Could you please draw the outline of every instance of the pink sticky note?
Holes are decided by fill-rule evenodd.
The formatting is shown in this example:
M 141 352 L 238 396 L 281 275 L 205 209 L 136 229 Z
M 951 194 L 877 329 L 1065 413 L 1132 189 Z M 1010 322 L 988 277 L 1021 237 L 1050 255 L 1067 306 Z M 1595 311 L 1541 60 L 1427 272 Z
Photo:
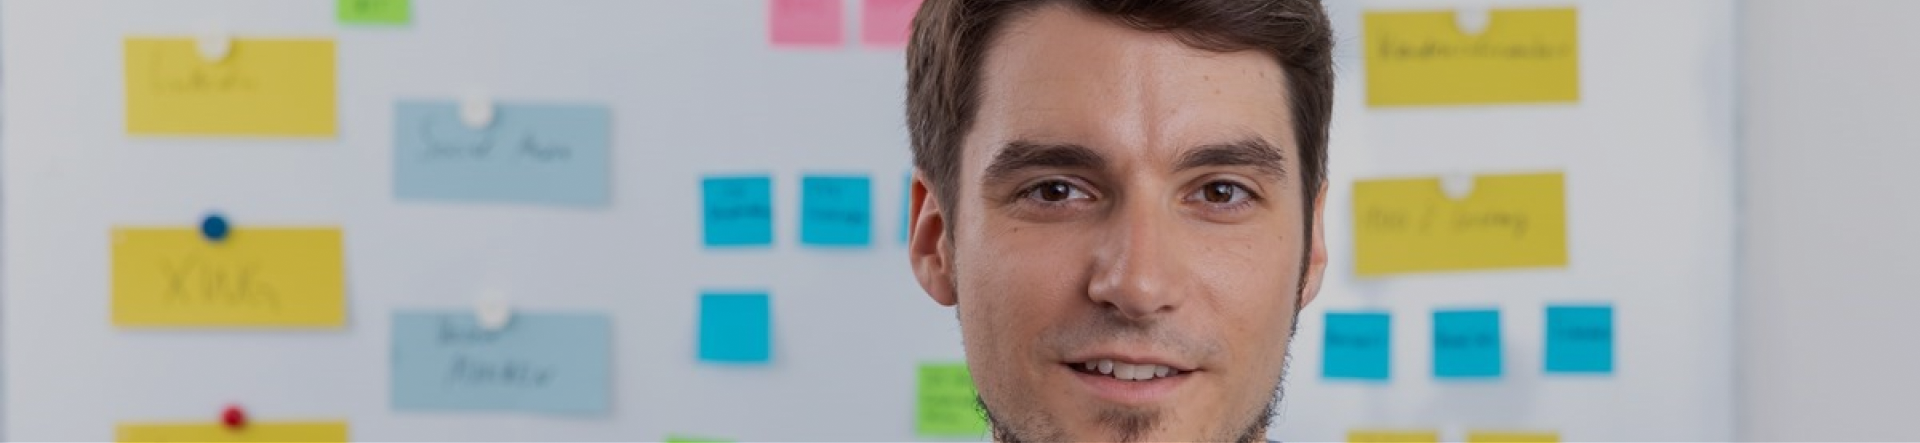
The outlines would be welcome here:
M 837 46 L 843 42 L 842 29 L 842 0 L 770 0 L 769 9 L 769 31 L 770 43 L 775 46 Z
M 869 46 L 897 47 L 904 46 L 910 37 L 911 22 L 922 2 L 921 0 L 863 0 L 862 21 L 862 41 Z

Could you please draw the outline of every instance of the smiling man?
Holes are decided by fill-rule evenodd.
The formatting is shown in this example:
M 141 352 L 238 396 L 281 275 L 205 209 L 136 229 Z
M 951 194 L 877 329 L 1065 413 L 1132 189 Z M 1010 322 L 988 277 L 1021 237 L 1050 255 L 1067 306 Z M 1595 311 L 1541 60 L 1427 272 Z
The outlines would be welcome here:
M 1320 219 L 1333 84 L 1330 25 L 1318 0 L 926 0 L 914 22 L 908 53 L 908 116 L 916 171 L 911 193 L 911 263 L 919 282 L 934 301 L 957 309 L 970 369 L 997 441 L 1262 441 L 1279 400 L 1288 347 L 1299 310 L 1315 296 L 1326 259 Z

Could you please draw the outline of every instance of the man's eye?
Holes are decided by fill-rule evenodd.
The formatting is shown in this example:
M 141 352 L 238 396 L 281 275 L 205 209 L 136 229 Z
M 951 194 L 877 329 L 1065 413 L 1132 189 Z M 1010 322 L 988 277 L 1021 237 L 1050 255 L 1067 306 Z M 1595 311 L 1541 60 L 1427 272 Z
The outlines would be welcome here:
M 1244 186 L 1229 182 L 1218 181 L 1208 183 L 1198 189 L 1192 199 L 1213 204 L 1233 204 L 1245 201 L 1251 197 L 1251 192 Z
M 1025 194 L 1027 198 L 1049 203 L 1057 203 L 1072 200 L 1090 198 L 1085 192 L 1071 183 L 1056 180 L 1040 183 L 1030 188 Z

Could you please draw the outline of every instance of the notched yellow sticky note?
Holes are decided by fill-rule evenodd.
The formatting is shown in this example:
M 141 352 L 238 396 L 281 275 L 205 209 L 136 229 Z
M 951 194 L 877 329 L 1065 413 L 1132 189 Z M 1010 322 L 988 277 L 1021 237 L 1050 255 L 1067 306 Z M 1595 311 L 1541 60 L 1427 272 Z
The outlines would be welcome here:
M 1524 431 L 1520 432 L 1500 431 L 1469 431 L 1467 439 L 1468 443 L 1557 443 L 1561 440 L 1557 432 L 1546 432 Z
M 1457 200 L 1443 192 L 1440 178 L 1420 178 L 1365 180 L 1354 183 L 1353 193 L 1355 274 L 1366 277 L 1406 273 L 1540 267 L 1563 267 L 1568 263 L 1563 173 L 1554 173 L 1475 176 L 1470 194 Z
M 1347 439 L 1348 443 L 1436 443 L 1440 440 L 1437 431 L 1393 430 L 1357 430 L 1349 430 Z
M 1491 9 L 1485 29 L 1470 35 L 1460 29 L 1455 11 L 1371 11 L 1364 14 L 1364 40 L 1368 104 L 1372 106 L 1414 106 L 1576 102 L 1580 99 L 1578 25 L 1576 8 L 1549 8 L 1541 9 Z
M 126 111 L 126 129 L 130 135 L 208 135 L 330 137 L 337 133 L 335 43 L 328 39 L 233 39 L 227 57 L 213 62 L 202 57 L 193 38 L 145 38 L 129 37 L 124 40 Z
M 280 327 L 311 328 L 344 326 L 345 319 L 343 236 L 338 228 L 279 228 L 235 229 L 221 242 L 210 242 L 195 228 L 118 228 L 113 231 L 112 260 L 112 322 L 117 326 L 146 327 Z
M 345 442 L 349 440 L 347 423 L 343 421 L 324 421 L 320 422 L 271 422 L 249 423 L 238 429 L 233 429 L 217 423 L 129 423 L 117 425 L 116 440 L 120 442 L 258 442 L 306 443 Z

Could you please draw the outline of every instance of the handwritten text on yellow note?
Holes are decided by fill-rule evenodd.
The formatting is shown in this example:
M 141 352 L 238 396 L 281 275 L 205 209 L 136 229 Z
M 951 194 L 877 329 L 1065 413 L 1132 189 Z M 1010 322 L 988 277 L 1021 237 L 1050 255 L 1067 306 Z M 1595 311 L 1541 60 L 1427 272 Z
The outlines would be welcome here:
M 1369 106 L 1406 106 L 1562 102 L 1578 102 L 1580 94 L 1577 10 L 1570 8 L 1544 9 L 1491 9 L 1487 27 L 1478 34 L 1470 35 L 1460 31 L 1454 11 L 1419 11 L 1367 12 L 1364 17 L 1364 42 Z
M 236 229 L 222 242 L 207 241 L 198 230 L 189 228 L 118 228 L 113 231 L 112 260 L 112 318 L 116 326 L 158 327 L 203 326 L 226 327 L 336 327 L 344 324 L 345 310 L 342 232 L 333 228 L 278 228 Z
M 132 423 L 119 425 L 116 430 L 118 442 L 251 442 L 314 443 L 349 441 L 347 422 L 331 422 L 274 422 L 248 423 L 242 428 L 234 429 L 215 423 Z
M 327 137 L 336 134 L 335 42 L 323 39 L 233 39 L 228 56 L 216 62 L 202 58 L 192 38 L 128 38 L 124 42 L 127 133 L 135 135 L 217 135 Z
M 1474 178 L 1471 194 L 1458 201 L 1444 194 L 1439 178 L 1365 180 L 1354 183 L 1353 210 L 1356 275 L 1373 276 L 1419 272 L 1565 266 L 1568 259 L 1567 249 L 1563 174 L 1556 173 L 1504 175 L 1482 175 Z
M 1385 430 L 1350 430 L 1346 441 L 1350 443 L 1436 443 L 1440 441 L 1437 431 Z
M 1495 431 L 1470 431 L 1467 438 L 1467 442 L 1472 443 L 1557 443 L 1561 440 L 1558 434 L 1553 432 L 1517 432 Z

